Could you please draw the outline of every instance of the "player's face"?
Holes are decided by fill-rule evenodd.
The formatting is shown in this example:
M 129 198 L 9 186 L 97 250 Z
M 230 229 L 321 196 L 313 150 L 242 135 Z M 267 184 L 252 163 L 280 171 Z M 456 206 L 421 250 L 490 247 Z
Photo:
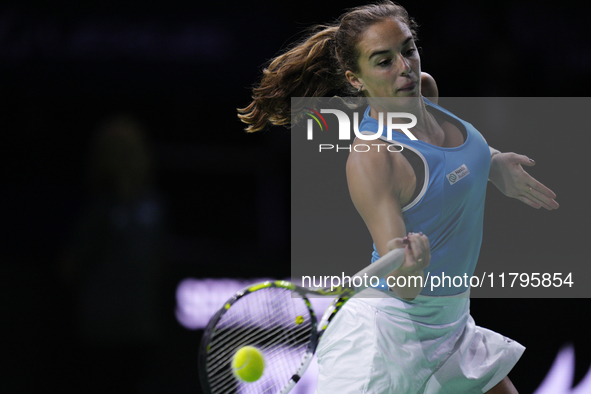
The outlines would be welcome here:
M 348 72 L 347 76 L 350 82 L 355 86 L 354 82 L 361 83 L 367 97 L 420 97 L 420 78 L 421 72 L 419 55 L 410 30 L 407 25 L 396 18 L 389 18 L 373 25 L 366 30 L 357 46 L 360 54 L 358 61 L 360 72 L 356 74 Z

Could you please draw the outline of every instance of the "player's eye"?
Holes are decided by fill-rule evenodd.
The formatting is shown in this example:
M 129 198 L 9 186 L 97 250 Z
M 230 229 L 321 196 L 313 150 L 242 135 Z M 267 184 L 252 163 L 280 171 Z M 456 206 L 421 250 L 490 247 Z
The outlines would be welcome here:
M 412 47 L 413 48 L 409 48 L 405 53 L 405 56 L 408 57 L 412 56 L 416 51 L 416 48 Z
M 378 62 L 378 66 L 383 67 L 389 66 L 392 62 L 392 59 L 387 58 L 389 59 L 384 59 Z

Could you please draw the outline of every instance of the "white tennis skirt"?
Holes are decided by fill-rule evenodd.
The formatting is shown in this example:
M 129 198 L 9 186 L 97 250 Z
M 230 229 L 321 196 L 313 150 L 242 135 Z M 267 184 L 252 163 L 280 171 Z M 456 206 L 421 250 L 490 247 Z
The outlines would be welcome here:
M 373 289 L 368 289 L 360 293 L 361 297 L 350 299 L 337 314 L 320 341 L 317 353 L 319 368 L 319 378 L 316 394 L 361 394 L 434 394 L 483 393 L 495 386 L 509 373 L 525 350 L 522 345 L 490 330 L 476 326 L 469 312 L 469 295 L 446 297 L 420 297 L 410 302 L 392 297 L 384 297 L 383 293 Z

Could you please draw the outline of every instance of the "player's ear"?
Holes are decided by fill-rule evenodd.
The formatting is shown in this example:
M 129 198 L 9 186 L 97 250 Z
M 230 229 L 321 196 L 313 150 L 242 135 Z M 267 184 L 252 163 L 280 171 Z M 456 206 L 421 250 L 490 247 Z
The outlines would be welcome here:
M 357 90 L 359 91 L 363 86 L 363 81 L 354 73 L 349 70 L 345 71 L 345 75 L 350 84 Z

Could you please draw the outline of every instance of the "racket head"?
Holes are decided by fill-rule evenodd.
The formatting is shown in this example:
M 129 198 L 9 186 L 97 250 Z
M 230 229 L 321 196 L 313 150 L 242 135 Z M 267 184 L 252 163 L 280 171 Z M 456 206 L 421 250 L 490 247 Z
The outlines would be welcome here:
M 284 281 L 269 281 L 250 286 L 232 296 L 213 317 L 204 331 L 199 350 L 199 377 L 204 392 L 208 394 L 249 393 L 287 393 L 297 382 L 309 364 L 318 343 L 317 320 L 309 300 L 301 294 L 294 295 L 295 285 Z M 265 360 L 265 368 L 261 378 L 253 383 L 242 382 L 232 373 L 231 364 L 234 355 L 242 346 L 254 346 L 260 350 Z

